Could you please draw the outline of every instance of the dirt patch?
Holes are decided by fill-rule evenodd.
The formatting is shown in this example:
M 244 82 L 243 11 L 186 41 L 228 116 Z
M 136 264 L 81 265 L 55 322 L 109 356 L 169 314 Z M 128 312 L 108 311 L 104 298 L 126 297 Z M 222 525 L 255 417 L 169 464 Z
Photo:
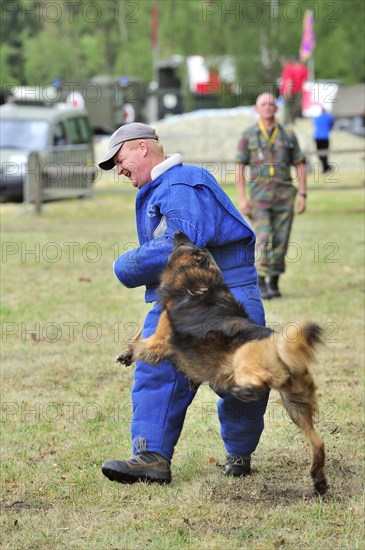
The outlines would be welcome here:
M 297 503 L 317 498 L 324 502 L 350 502 L 353 497 L 360 489 L 356 482 L 356 472 L 345 463 L 335 459 L 329 459 L 326 466 L 326 475 L 330 486 L 328 492 L 324 497 L 320 497 L 312 492 L 310 476 L 306 481 L 301 478 L 295 479 L 295 473 L 302 469 L 302 464 L 293 464 L 291 460 L 287 463 L 285 476 L 282 469 L 278 463 L 278 479 L 274 481 L 273 472 L 253 471 L 251 476 L 230 480 L 224 479 L 221 483 L 209 486 L 209 498 L 214 501 L 222 502 L 231 505 L 263 505 L 268 508 L 274 508 L 280 506 L 290 506 Z
M 236 506 L 242 504 L 242 506 L 252 505 L 265 506 L 270 508 L 274 508 L 278 506 L 290 506 L 301 501 L 310 499 L 314 497 L 313 493 L 310 488 L 301 487 L 290 485 L 284 481 L 281 483 L 259 483 L 254 473 L 250 478 L 235 479 L 227 485 L 227 481 L 212 488 L 211 493 L 211 499 Z
M 43 511 L 51 508 L 52 506 L 51 504 L 38 501 L 33 502 L 23 501 L 15 501 L 4 506 L 5 509 L 11 511 L 22 511 L 26 510 L 39 511 Z

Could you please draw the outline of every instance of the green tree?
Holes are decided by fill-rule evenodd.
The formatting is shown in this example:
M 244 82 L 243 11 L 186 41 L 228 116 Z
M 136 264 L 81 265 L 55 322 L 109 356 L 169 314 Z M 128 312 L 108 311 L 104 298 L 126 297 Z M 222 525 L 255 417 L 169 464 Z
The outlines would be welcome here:
M 149 81 L 153 76 L 153 58 L 151 46 L 151 7 L 156 3 L 159 14 L 159 58 L 164 59 L 173 55 L 231 56 L 235 60 L 238 86 L 246 90 L 242 102 L 250 103 L 258 90 L 266 84 L 274 86 L 280 74 L 283 57 L 298 55 L 302 33 L 303 17 L 306 9 L 314 9 L 316 44 L 313 58 L 316 78 L 336 80 L 349 84 L 364 81 L 364 67 L 363 63 L 364 41 L 363 27 L 365 6 L 362 0 L 186 0 L 79 0 L 72 2 L 61 0 L 0 0 L 2 14 L 1 83 L 48 84 L 55 78 L 66 80 L 85 80 L 96 74 L 137 76 Z
M 37 34 L 41 28 L 41 19 L 37 16 L 36 3 L 32 0 L 0 0 L 2 45 L 1 46 L 1 63 L 0 82 L 1 86 L 8 89 L 11 84 L 25 84 L 24 71 L 24 41 L 26 36 L 32 36 Z M 25 21 L 26 14 L 34 14 Z

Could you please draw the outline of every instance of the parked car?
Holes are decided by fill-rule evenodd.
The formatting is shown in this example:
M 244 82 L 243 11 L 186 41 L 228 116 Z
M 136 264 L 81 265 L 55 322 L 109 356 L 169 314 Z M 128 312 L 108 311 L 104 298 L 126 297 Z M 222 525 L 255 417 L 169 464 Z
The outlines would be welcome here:
M 77 196 L 81 196 L 89 191 L 96 177 L 96 168 L 94 160 L 93 138 L 88 116 L 86 110 L 59 103 L 26 102 L 16 101 L 0 106 L 0 160 L 1 164 L 0 181 L 0 199 L 21 201 L 25 199 L 26 181 L 30 171 L 28 164 L 30 154 L 34 152 L 38 154 L 42 196 L 47 200 Z

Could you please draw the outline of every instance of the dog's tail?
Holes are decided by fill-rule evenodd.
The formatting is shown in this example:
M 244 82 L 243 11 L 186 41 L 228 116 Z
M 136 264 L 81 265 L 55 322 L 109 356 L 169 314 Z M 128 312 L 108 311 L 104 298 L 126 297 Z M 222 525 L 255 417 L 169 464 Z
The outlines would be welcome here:
M 289 369 L 290 373 L 296 375 L 304 374 L 310 363 L 314 362 L 316 358 L 316 351 L 319 345 L 323 343 L 322 334 L 322 330 L 319 324 L 307 321 L 292 323 L 284 328 L 278 335 L 277 342 L 277 352 L 280 358 Z

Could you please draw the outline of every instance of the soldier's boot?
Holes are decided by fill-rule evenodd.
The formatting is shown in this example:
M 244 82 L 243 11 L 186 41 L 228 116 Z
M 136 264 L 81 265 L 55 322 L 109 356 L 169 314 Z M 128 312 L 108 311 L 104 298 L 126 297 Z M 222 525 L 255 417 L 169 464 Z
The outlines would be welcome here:
M 263 299 L 270 299 L 271 297 L 268 287 L 266 283 L 265 278 L 264 276 L 258 276 L 258 284 L 262 300 Z
M 282 296 L 278 286 L 279 276 L 280 275 L 276 275 L 270 277 L 268 285 L 268 293 L 270 294 L 270 298 L 278 298 Z

